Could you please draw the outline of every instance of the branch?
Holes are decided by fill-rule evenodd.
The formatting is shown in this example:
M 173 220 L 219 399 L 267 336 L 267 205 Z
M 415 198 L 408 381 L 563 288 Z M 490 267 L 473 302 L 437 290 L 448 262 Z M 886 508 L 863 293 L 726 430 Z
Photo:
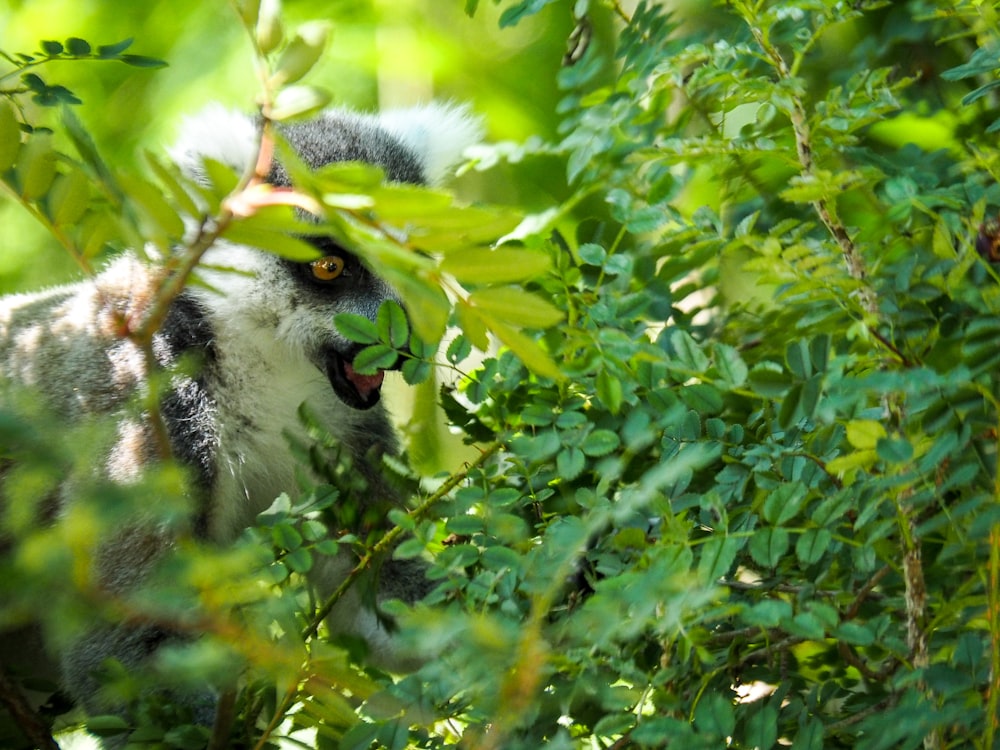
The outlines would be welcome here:
M 3 705 L 32 745 L 40 750 L 59 750 L 59 746 L 53 738 L 49 728 L 38 714 L 31 706 L 19 689 L 9 678 L 0 663 L 0 705 Z
M 835 215 L 828 199 L 824 197 L 811 202 L 821 221 L 838 244 L 850 276 L 860 283 L 859 297 L 863 311 L 875 317 L 879 315 L 878 301 L 874 291 L 868 283 L 866 265 L 857 247 L 844 226 Z M 813 151 L 807 114 L 802 99 L 795 95 L 790 95 L 791 105 L 789 115 L 795 138 L 797 157 L 804 175 L 814 176 Z M 760 27 L 749 18 L 744 18 L 755 40 L 771 61 L 781 81 L 791 81 L 794 77 L 780 52 L 770 42 Z
M 367 551 L 340 585 L 327 599 L 301 634 L 302 640 L 307 640 L 315 636 L 320 625 L 361 574 L 370 567 L 373 561 L 394 547 L 406 530 L 398 525 L 390 530 L 372 547 Z M 472 470 L 482 465 L 502 448 L 502 444 L 496 443 L 484 451 L 470 464 L 466 470 L 452 475 L 441 487 L 416 507 L 407 513 L 412 519 L 420 519 L 435 504 L 444 498 L 459 484 L 464 481 Z

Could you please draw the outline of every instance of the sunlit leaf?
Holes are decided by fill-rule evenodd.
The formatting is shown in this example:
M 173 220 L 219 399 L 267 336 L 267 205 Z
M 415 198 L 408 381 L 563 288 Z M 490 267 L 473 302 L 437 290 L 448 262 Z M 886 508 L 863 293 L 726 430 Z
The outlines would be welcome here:
M 557 324 L 564 318 L 563 313 L 540 297 L 515 287 L 481 288 L 468 296 L 469 304 L 509 324 L 534 328 L 546 328 Z
M 482 284 L 505 283 L 530 279 L 547 271 L 551 264 L 547 256 L 534 251 L 503 248 L 492 249 L 476 248 L 449 253 L 442 260 L 440 267 L 442 271 L 465 283 Z
M 14 109 L 8 101 L 2 100 L 0 104 L 0 173 L 4 172 L 15 163 L 20 146 L 21 133 L 17 117 Z

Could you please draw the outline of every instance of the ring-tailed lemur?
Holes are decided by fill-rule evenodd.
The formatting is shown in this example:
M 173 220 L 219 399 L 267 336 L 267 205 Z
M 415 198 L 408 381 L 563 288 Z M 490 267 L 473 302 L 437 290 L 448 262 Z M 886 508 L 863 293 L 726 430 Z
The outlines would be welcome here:
M 332 321 L 337 313 L 350 312 L 373 318 L 383 300 L 398 299 L 394 291 L 347 250 L 319 240 L 324 259 L 311 263 L 295 263 L 255 249 L 220 241 L 204 256 L 204 286 L 191 285 L 174 301 L 153 342 L 153 355 L 167 371 L 191 354 L 199 366 L 191 376 L 175 375 L 160 407 L 173 455 L 186 464 L 194 478 L 194 535 L 218 544 L 233 541 L 281 492 L 295 492 L 297 463 L 289 449 L 287 434 L 302 434 L 298 410 L 303 401 L 363 471 L 371 456 L 396 449 L 396 440 L 379 398 L 382 375 L 360 375 L 351 367 L 356 346 L 339 334 Z M 115 482 L 134 483 L 158 454 L 152 426 L 135 404 L 137 395 L 147 390 L 147 360 L 134 342 L 121 334 L 121 320 L 139 319 L 154 297 L 161 277 L 145 262 L 129 252 L 92 279 L 38 293 L 0 299 L 0 398 L 14 386 L 38 390 L 52 411 L 75 423 L 96 415 L 113 415 L 118 428 L 98 470 Z M 362 161 L 382 167 L 389 181 L 437 184 L 466 147 L 479 137 L 479 124 L 460 108 L 433 105 L 370 116 L 332 110 L 314 120 L 282 128 L 283 136 L 311 168 L 342 161 Z M 72 695 L 97 711 L 95 671 L 110 657 L 133 670 L 173 636 L 161 627 L 134 623 L 94 628 L 61 654 L 62 680 Z M 199 180 L 206 157 L 244 172 L 257 156 L 257 119 L 215 107 L 185 123 L 173 157 L 186 172 Z M 133 589 L 174 540 L 160 533 L 126 533 L 101 541 L 94 564 L 101 586 L 114 593 Z M 363 636 L 390 666 L 397 658 L 376 616 L 355 597 L 334 611 L 332 626 Z M 378 597 L 416 598 L 426 589 L 421 568 L 391 561 L 381 570 Z M 0 637 L 0 659 L 36 668 L 41 657 L 22 642 Z M 320 590 L 332 591 L 351 564 L 334 557 L 315 574 Z M 51 520 L 63 515 L 74 501 L 68 482 L 51 498 L 39 498 Z M 200 696 L 196 719 L 211 721 L 211 699 Z M 268 181 L 284 186 L 289 180 L 281 164 L 274 164 Z

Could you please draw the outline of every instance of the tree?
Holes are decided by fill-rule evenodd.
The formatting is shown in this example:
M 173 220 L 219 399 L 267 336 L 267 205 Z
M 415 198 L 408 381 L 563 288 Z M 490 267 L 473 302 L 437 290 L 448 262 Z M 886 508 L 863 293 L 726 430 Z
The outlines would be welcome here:
M 319 489 L 299 505 L 276 503 L 247 548 L 275 547 L 256 574 L 279 571 L 280 584 L 247 600 L 216 599 L 205 620 L 214 636 L 176 664 L 179 674 L 195 674 L 197 661 L 229 658 L 233 622 L 260 647 L 233 702 L 237 741 L 269 743 L 283 722 L 317 728 L 319 746 L 360 747 L 685 747 L 993 747 L 1000 696 L 1000 507 L 997 459 L 1000 222 L 996 148 L 997 18 L 993 4 L 817 0 L 730 2 L 687 20 L 652 3 L 501 2 L 500 25 L 533 24 L 546 5 L 573 10 L 577 24 L 560 74 L 559 135 L 484 151 L 477 165 L 558 158 L 566 169 L 567 195 L 513 227 L 509 210 L 447 206 L 434 216 L 437 198 L 376 195 L 374 217 L 427 223 L 425 242 L 403 289 L 420 340 L 406 374 L 411 382 L 432 383 L 429 351 L 448 323 L 460 331 L 443 355 L 465 377 L 439 391 L 443 412 L 482 456 L 392 520 L 387 536 L 359 541 L 358 586 L 380 555 L 427 556 L 437 587 L 422 605 L 398 609 L 400 637 L 427 660 L 416 672 L 394 678 L 369 670 L 317 636 L 295 575 L 324 542 L 312 525 L 331 498 Z M 73 171 L 37 190 L 24 190 L 44 151 L 32 135 L 3 169 L 7 190 L 48 219 Z M 207 736 L 170 724 L 169 710 L 157 705 L 140 731 L 169 746 L 200 746 Z M 131 181 L 121 193 L 137 213 L 136 236 L 176 237 Z M 352 333 L 373 359 L 412 340 L 387 324 Z M 88 174 L 103 170 L 70 118 L 66 125 Z M 12 421 L 4 441 L 24 440 L 25 424 Z M 90 212 L 101 208 L 90 193 L 72 204 Z M 54 573 L 57 538 L 41 542 Z M 474 370 L 464 364 L 475 348 L 487 355 Z M 41 595 L 35 587 L 16 592 L 26 603 Z M 450 303 L 436 284 L 454 278 Z

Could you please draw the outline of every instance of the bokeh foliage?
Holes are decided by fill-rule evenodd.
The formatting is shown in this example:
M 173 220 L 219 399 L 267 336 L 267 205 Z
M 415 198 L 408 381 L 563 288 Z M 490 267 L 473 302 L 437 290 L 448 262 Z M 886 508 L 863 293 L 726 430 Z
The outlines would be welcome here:
M 444 252 L 407 258 L 391 240 L 328 197 L 329 230 L 349 236 L 401 282 L 420 338 L 390 309 L 374 326 L 342 319 L 375 367 L 386 352 L 412 344 L 407 380 L 429 382 L 426 351 L 447 320 L 458 332 L 441 355 L 463 377 L 438 393 L 448 420 L 483 457 L 389 518 L 391 528 L 328 539 L 321 521 L 350 487 L 329 446 L 299 447 L 331 483 L 278 501 L 235 552 L 181 556 L 172 576 L 186 591 L 162 588 L 138 615 L 165 619 L 195 584 L 200 617 L 174 626 L 212 634 L 165 666 L 180 681 L 210 677 L 231 663 L 246 663 L 245 681 L 231 688 L 234 742 L 255 746 L 297 727 L 313 727 L 322 747 L 761 747 L 993 747 L 1000 699 L 1000 486 L 997 473 L 1000 198 L 995 134 L 1000 37 L 993 3 L 735 0 L 682 13 L 654 3 L 512 1 L 450 4 L 497 20 L 525 58 L 545 54 L 554 96 L 524 101 L 524 110 L 546 110 L 555 125 L 477 153 L 483 178 L 521 176 L 531 185 L 505 193 L 514 209 L 461 208 L 442 193 L 376 190 L 364 169 L 298 176 L 306 196 L 368 195 L 375 218 L 426 227 L 411 249 Z M 357 546 L 362 562 L 350 584 L 363 588 L 381 554 L 428 558 L 435 590 L 416 608 L 397 607 L 398 637 L 425 661 L 417 671 L 395 678 L 362 666 L 363 656 L 315 637 L 315 611 L 297 578 L 335 545 Z M 69 529 L 30 539 L 27 560 L 48 574 L 18 593 L 19 613 L 58 581 L 85 540 Z M 138 730 L 167 746 L 200 747 L 208 737 L 155 704 Z M 44 486 L 46 469 L 74 459 L 39 449 L 28 423 L 6 425 L 4 441 L 38 457 L 22 487 Z M 127 185 L 121 195 L 137 213 L 117 234 L 172 233 Z M 16 168 L 7 181 L 30 203 L 51 195 L 34 194 Z M 150 491 L 170 498 L 176 476 L 150 476 Z M 484 247 L 512 227 L 514 214 L 527 216 L 495 251 Z M 60 126 L 80 149 L 83 129 L 70 119 Z M 542 32 L 550 25 L 571 41 L 568 52 Z M 124 727 L 107 718 L 90 726 L 112 733 Z M 222 174 L 214 208 L 226 202 Z M 455 284 L 446 303 L 438 283 Z M 488 332 L 507 347 L 490 349 Z

